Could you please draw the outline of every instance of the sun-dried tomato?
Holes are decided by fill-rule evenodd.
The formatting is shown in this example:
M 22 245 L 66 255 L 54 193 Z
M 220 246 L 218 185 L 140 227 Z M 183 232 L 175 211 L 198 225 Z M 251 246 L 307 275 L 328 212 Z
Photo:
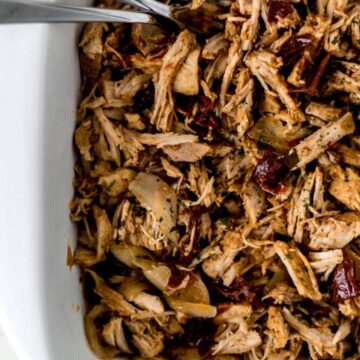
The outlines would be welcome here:
M 268 190 L 276 193 L 284 190 L 285 183 L 283 182 L 288 172 L 288 168 L 283 162 L 272 155 L 263 157 L 259 162 L 258 162 L 252 175 L 252 180 L 254 181 L 266 190 Z
M 312 34 L 304 34 L 299 36 L 293 36 L 283 44 L 280 50 L 280 56 L 284 59 L 284 63 L 288 65 L 292 65 L 298 59 L 301 57 L 306 47 L 310 45 L 313 39 Z
M 333 280 L 333 298 L 334 302 L 338 303 L 353 297 L 360 296 L 360 286 L 355 277 L 354 270 L 354 264 L 352 260 L 345 258 L 342 263 L 339 264 L 335 270 Z
M 215 129 L 219 127 L 215 114 L 213 112 L 214 103 L 210 98 L 205 95 L 201 95 L 198 102 L 198 110 L 190 126 L 192 128 L 202 137 L 206 137 L 210 128 Z M 193 106 L 191 104 L 191 111 L 193 110 Z
M 250 283 L 242 277 L 236 277 L 233 281 L 229 287 L 215 283 L 212 284 L 215 289 L 223 296 L 234 301 L 243 301 L 245 300 L 251 303 L 254 299 L 256 295 L 251 289 Z
M 184 326 L 184 334 L 183 339 L 187 346 L 197 347 L 199 351 L 202 355 L 206 353 L 210 347 L 214 335 L 216 330 L 216 326 L 210 319 L 194 318 L 190 318 Z
M 275 21 L 277 17 L 282 18 L 284 18 L 291 13 L 294 9 L 290 3 L 282 1 L 276 1 L 270 0 L 269 4 L 268 13 L 268 19 L 271 23 Z
M 168 286 L 172 288 L 174 288 L 178 287 L 189 273 L 185 271 L 179 269 L 175 266 L 172 266 L 169 264 L 171 268 L 171 274 L 170 278 L 168 282 Z
M 304 138 L 297 138 L 292 140 L 288 142 L 287 141 L 287 145 L 291 148 L 292 148 L 298 145 L 303 139 Z
M 151 83 L 147 88 L 143 89 L 140 90 L 135 96 L 134 102 L 136 110 L 137 110 L 141 112 L 145 110 L 145 109 L 149 109 L 151 108 L 154 101 L 154 87 Z

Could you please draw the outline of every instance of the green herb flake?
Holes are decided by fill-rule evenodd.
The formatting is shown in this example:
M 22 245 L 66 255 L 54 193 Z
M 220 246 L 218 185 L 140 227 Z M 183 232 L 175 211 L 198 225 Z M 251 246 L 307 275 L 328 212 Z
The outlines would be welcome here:
M 111 183 L 110 182 L 106 188 L 106 191 L 109 192 L 110 192 L 113 186 L 115 185 L 116 181 L 117 180 L 113 180 Z
M 220 220 L 222 223 L 223 224 L 227 226 L 228 224 L 229 226 L 229 219 L 227 218 L 220 218 Z

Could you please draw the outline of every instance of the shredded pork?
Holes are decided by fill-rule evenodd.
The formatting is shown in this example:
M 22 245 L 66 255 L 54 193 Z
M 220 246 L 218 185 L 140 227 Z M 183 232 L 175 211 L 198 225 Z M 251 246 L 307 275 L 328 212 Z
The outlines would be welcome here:
M 75 195 L 70 205 L 71 219 L 78 225 L 78 246 L 69 259 L 81 268 L 85 300 L 85 333 L 91 349 L 99 359 L 124 358 L 131 360 L 245 360 L 358 359 L 360 351 L 360 135 L 359 131 L 360 79 L 360 8 L 357 0 L 221 0 L 216 20 L 224 26 L 205 37 L 185 30 L 174 33 L 166 27 L 136 24 L 86 24 L 80 40 L 80 62 L 82 73 L 82 99 L 78 109 L 74 141 L 77 152 L 74 182 Z M 211 9 L 212 0 L 189 0 L 192 9 Z M 117 1 L 101 0 L 99 6 L 122 8 Z M 184 5 L 184 1 L 167 1 L 175 6 Z

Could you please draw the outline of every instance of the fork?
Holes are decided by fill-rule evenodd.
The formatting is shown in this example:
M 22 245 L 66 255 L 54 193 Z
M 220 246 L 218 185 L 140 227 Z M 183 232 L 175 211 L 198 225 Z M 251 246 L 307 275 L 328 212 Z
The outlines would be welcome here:
M 82 22 L 112 22 L 135 23 L 143 23 L 156 24 L 157 20 L 151 15 L 140 12 L 120 10 L 75 6 L 42 2 L 14 0 L 0 0 L 0 24 L 23 23 L 39 23 Z
M 223 27 L 222 23 L 216 18 L 223 10 L 224 6 L 228 6 L 229 0 L 217 0 L 206 1 L 204 5 L 193 11 L 190 5 L 182 6 L 170 6 L 155 0 L 116 0 L 122 3 L 135 7 L 142 12 L 125 10 L 121 10 L 74 6 L 61 4 L 57 4 L 42 2 L 18 0 L 0 0 L 0 23 L 28 23 L 51 22 L 113 22 L 136 23 L 164 24 L 164 19 L 170 20 L 171 23 L 179 28 L 187 28 L 192 31 L 199 34 L 210 34 Z
M 173 21 L 181 28 L 187 28 L 192 31 L 199 34 L 208 34 L 214 32 L 223 28 L 223 24 L 218 20 L 218 16 L 223 13 L 226 8 L 230 6 L 231 2 L 228 0 L 208 0 L 201 6 L 197 9 L 193 10 L 191 7 L 191 0 L 188 5 L 180 6 L 173 6 L 165 4 L 155 0 L 116 0 L 122 3 L 136 7 L 142 10 L 156 14 Z

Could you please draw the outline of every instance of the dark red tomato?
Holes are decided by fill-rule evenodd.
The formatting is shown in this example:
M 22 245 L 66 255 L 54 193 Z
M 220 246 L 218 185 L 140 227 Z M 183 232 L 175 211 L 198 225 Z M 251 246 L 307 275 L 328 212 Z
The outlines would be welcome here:
M 303 139 L 304 138 L 297 138 L 293 140 L 292 140 L 287 143 L 290 148 L 292 148 L 298 145 Z
M 168 284 L 169 287 L 174 288 L 178 287 L 189 273 L 185 271 L 179 269 L 175 266 L 172 266 L 171 269 L 171 275 Z
M 344 259 L 342 263 L 338 265 L 334 273 L 333 282 L 333 298 L 334 302 L 338 303 L 350 298 L 355 297 L 360 295 L 360 284 L 356 281 L 354 273 L 354 263 L 349 259 Z
M 274 156 L 266 156 L 260 160 L 256 166 L 254 171 L 252 175 L 252 180 L 261 186 L 265 190 L 276 192 L 283 190 L 285 185 L 284 185 L 283 181 L 286 176 L 288 172 L 287 166 Z
M 290 39 L 283 44 L 279 52 L 284 61 L 286 65 L 292 65 L 295 61 L 301 57 L 306 47 L 310 45 L 313 39 L 311 34 L 302 34 L 304 35 L 290 37 Z
M 209 349 L 213 339 L 216 330 L 216 326 L 211 319 L 191 318 L 186 323 L 184 326 L 184 339 L 187 346 L 197 347 L 200 353 L 201 354 L 205 354 Z
M 277 17 L 282 18 L 284 18 L 291 13 L 294 9 L 292 5 L 290 3 L 282 1 L 276 1 L 270 0 L 269 4 L 268 13 L 268 19 L 271 23 L 275 21 Z
M 201 95 L 198 104 L 199 107 L 196 115 L 193 121 L 190 125 L 201 137 L 206 137 L 210 128 L 215 129 L 219 127 L 215 114 L 213 113 L 213 109 L 214 105 L 211 99 L 205 95 Z M 191 112 L 193 108 L 191 105 Z
M 223 296 L 234 301 L 241 301 L 245 300 L 251 303 L 254 299 L 256 295 L 250 288 L 250 284 L 242 277 L 239 277 L 234 279 L 230 286 L 226 286 L 218 284 L 214 284 L 215 289 Z

